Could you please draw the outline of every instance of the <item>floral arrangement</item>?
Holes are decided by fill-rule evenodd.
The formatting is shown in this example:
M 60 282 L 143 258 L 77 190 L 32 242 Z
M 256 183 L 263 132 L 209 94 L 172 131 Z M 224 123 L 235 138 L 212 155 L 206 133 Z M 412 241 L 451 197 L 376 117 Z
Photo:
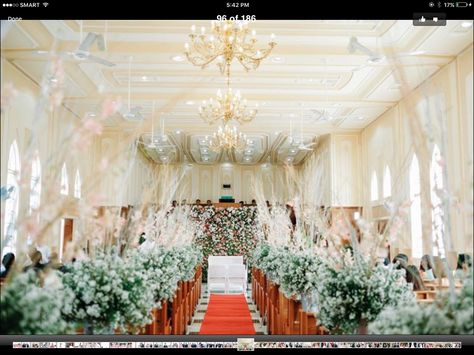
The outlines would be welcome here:
M 318 315 L 318 324 L 322 324 L 333 333 L 342 333 L 347 334 L 356 333 L 359 327 L 364 328 L 380 314 L 385 307 L 398 305 L 414 298 L 411 285 L 406 283 L 403 270 L 397 270 L 392 264 L 387 267 L 381 264 L 373 264 L 369 258 L 360 254 L 355 254 L 349 249 L 342 253 L 342 259 L 330 258 L 322 258 L 317 272 L 313 273 Z
M 72 303 L 72 314 L 69 320 L 84 324 L 86 328 L 90 327 L 93 331 L 104 332 L 111 332 L 119 326 L 122 330 L 143 326 L 151 321 L 150 313 L 153 305 L 153 290 L 149 286 L 147 274 L 141 269 L 128 266 L 115 252 L 109 254 L 99 253 L 95 259 L 77 261 L 70 266 L 69 271 L 62 276 L 64 285 L 73 292 L 74 296 Z
M 373 322 L 369 324 L 369 332 L 376 334 L 474 334 L 474 314 L 473 275 L 472 270 L 464 280 L 461 292 L 452 298 L 448 293 L 444 293 L 438 296 L 433 304 L 420 304 L 413 300 L 400 305 L 386 308 Z
M 280 284 L 281 281 L 280 278 L 282 274 L 280 270 L 281 266 L 286 263 L 289 256 L 290 251 L 288 247 L 278 247 L 272 246 L 264 242 L 261 242 L 258 248 L 256 248 L 253 254 L 253 258 L 254 265 L 265 273 L 270 280 L 275 283 Z
M 199 227 L 196 229 L 195 244 L 201 247 L 203 255 L 203 275 L 206 275 L 207 263 L 209 255 L 243 255 L 245 261 L 249 261 L 251 254 L 255 248 L 257 241 L 258 224 L 257 223 L 257 211 L 255 207 L 228 208 L 221 209 L 217 209 L 213 206 L 194 206 L 190 213 L 192 218 L 199 223 Z
M 311 293 L 316 287 L 317 275 L 320 264 L 319 257 L 307 251 L 291 251 L 283 258 L 278 271 L 280 284 L 280 288 L 288 299 L 289 298 L 295 295 L 298 300 L 302 295 Z
M 155 306 L 159 307 L 162 300 L 167 300 L 172 299 L 178 286 L 180 280 L 187 281 L 193 277 L 195 269 L 200 263 L 202 259 L 202 254 L 199 248 L 193 246 L 175 247 L 169 249 L 158 246 L 142 251 L 135 250 L 128 253 L 130 267 L 140 270 L 147 275 L 148 285 L 153 294 Z
M 173 251 L 176 255 L 178 259 L 178 265 L 180 272 L 180 280 L 187 281 L 191 280 L 193 277 L 195 272 L 195 268 L 201 263 L 202 257 L 202 253 L 199 247 L 188 246 L 183 247 L 179 248 L 174 248 Z
M 43 282 L 43 286 L 40 285 L 40 280 L 36 275 L 34 271 L 31 270 L 25 273 L 15 273 L 6 285 L 2 286 L 0 298 L 1 302 L 0 313 L 1 317 L 0 328 L 0 334 L 62 334 L 67 333 L 70 329 L 70 325 L 64 320 L 63 315 L 72 313 L 71 303 L 73 296 L 69 290 L 64 288 L 60 280 L 55 271 L 50 271 L 46 276 Z
M 312 292 L 315 288 L 320 261 L 318 256 L 308 251 L 290 249 L 286 247 L 280 248 L 272 246 L 264 242 L 260 242 L 257 246 L 252 255 L 253 264 L 258 268 L 265 272 L 273 281 L 278 283 L 285 296 L 289 298 L 294 297 L 300 299 L 302 294 L 307 294 Z
M 260 269 L 262 269 L 261 264 L 264 258 L 267 257 L 270 251 L 270 245 L 264 241 L 260 241 L 255 248 L 251 255 L 251 261 L 254 266 Z

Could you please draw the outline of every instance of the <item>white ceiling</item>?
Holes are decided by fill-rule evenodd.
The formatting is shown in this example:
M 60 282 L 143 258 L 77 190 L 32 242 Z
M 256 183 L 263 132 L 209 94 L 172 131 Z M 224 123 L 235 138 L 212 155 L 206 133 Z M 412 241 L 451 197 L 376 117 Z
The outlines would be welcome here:
M 277 45 L 269 57 L 264 60 L 256 71 L 247 72 L 237 63 L 233 63 L 231 70 L 231 87 L 240 90 L 251 106 L 259 103 L 259 111 L 254 121 L 239 127 L 255 143 L 242 154 L 233 153 L 228 156 L 207 151 L 201 140 L 215 131 L 216 127 L 210 126 L 198 117 L 198 103 L 215 96 L 217 89 L 224 87 L 224 78 L 214 64 L 203 70 L 186 61 L 176 62 L 173 57 L 183 56 L 184 44 L 188 39 L 191 25 L 204 26 L 209 30 L 210 21 L 83 21 L 83 35 L 92 32 L 103 33 L 106 39 L 107 51 L 101 52 L 94 46 L 91 53 L 117 64 L 114 68 L 65 56 L 65 105 L 80 118 L 87 113 L 97 111 L 104 98 L 111 95 L 120 96 L 126 102 L 128 91 L 128 60 L 132 55 L 131 96 L 132 106 L 141 106 L 145 122 L 128 122 L 118 113 L 107 121 L 108 126 L 123 129 L 135 128 L 143 133 L 140 141 L 150 143 L 152 105 L 155 101 L 155 126 L 159 127 L 163 119 L 168 138 L 166 142 L 157 141 L 157 148 L 141 150 L 157 163 L 168 162 L 185 162 L 208 164 L 230 161 L 241 164 L 286 163 L 300 164 L 308 152 L 297 149 L 299 142 L 291 144 L 288 139 L 291 121 L 294 140 L 303 140 L 305 144 L 316 141 L 319 136 L 334 132 L 352 132 L 361 130 L 394 105 L 401 99 L 401 85 L 413 89 L 450 61 L 472 42 L 472 28 L 463 28 L 460 21 L 449 21 L 446 27 L 414 27 L 411 21 L 322 21 L 258 21 L 250 24 L 251 29 L 256 29 L 259 46 L 264 48 L 273 32 L 276 36 Z M 23 21 L 10 26 L 8 33 L 2 35 L 2 56 L 39 84 L 44 74 L 53 48 L 60 52 L 76 50 L 80 41 L 80 21 Z M 376 64 L 367 63 L 368 56 L 362 52 L 349 53 L 348 46 L 351 36 L 356 36 L 359 42 L 374 52 L 384 54 L 387 58 Z M 402 70 L 407 83 L 396 82 L 394 70 Z M 410 52 L 418 55 L 406 56 Z

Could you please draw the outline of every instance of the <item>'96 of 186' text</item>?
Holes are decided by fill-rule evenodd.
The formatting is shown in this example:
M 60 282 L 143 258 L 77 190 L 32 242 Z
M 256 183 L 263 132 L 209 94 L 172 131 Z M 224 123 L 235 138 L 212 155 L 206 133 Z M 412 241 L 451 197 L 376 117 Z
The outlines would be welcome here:
M 226 15 L 217 15 L 217 17 L 216 17 L 218 21 L 256 21 L 256 15 L 239 15 L 231 16 L 227 17 Z

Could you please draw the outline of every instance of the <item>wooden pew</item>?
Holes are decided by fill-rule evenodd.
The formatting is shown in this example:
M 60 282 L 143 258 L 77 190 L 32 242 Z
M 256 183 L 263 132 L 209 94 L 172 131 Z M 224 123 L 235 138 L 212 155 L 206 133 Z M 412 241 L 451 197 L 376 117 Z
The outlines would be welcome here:
M 258 280 L 259 284 L 258 291 L 258 307 L 260 314 L 260 315 L 264 320 L 265 325 L 268 321 L 269 316 L 268 303 L 268 283 L 269 281 L 264 273 L 260 270 L 259 269 L 258 276 Z
M 303 335 L 317 334 L 319 335 L 330 334 L 324 327 L 317 325 L 317 321 L 316 314 L 310 312 L 306 312 L 299 308 L 298 314 L 299 322 L 299 333 Z
M 182 306 L 181 304 L 182 310 L 182 332 L 185 333 L 188 322 L 189 306 L 190 308 L 189 302 L 188 304 L 189 282 L 187 281 L 183 281 L 182 284 Z
M 183 334 L 182 327 L 183 329 L 183 309 L 182 304 L 183 300 L 182 285 L 182 281 L 179 281 L 177 290 L 173 298 L 172 311 L 172 335 L 179 335 Z
M 256 290 L 257 286 L 256 275 L 256 269 L 257 268 L 253 267 L 251 273 L 251 280 L 252 278 L 251 289 L 252 289 L 251 296 L 253 302 L 256 303 Z
M 279 289 L 278 296 L 278 313 L 276 334 L 287 334 L 286 332 L 288 323 L 289 311 L 289 301 Z
M 281 334 L 281 328 L 279 322 L 280 317 L 279 312 L 279 286 L 268 279 L 266 281 L 266 291 L 267 296 L 265 300 L 266 301 L 265 308 L 267 316 L 268 322 L 268 330 L 269 334 Z
M 297 301 L 294 297 L 288 300 L 288 315 L 285 334 L 299 334 L 299 323 L 300 321 L 298 317 L 299 313 L 299 311 L 301 308 L 301 302 Z
M 417 291 L 414 291 L 416 299 L 419 300 L 425 299 L 429 299 L 433 300 L 435 299 L 438 292 L 433 290 L 421 290 Z

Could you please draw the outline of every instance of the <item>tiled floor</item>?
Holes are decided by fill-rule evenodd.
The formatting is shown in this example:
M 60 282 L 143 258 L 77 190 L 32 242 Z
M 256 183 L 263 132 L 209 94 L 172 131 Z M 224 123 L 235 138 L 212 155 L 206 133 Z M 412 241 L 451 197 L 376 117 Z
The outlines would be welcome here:
M 202 292 L 200 301 L 197 307 L 190 326 L 188 326 L 187 330 L 187 334 L 198 334 L 205 315 L 209 300 L 207 290 L 207 285 L 203 283 L 202 288 Z M 246 297 L 249 308 L 254 325 L 256 333 L 262 335 L 267 334 L 267 330 L 265 324 L 264 326 L 255 305 L 252 301 L 251 296 L 251 289 L 250 291 L 251 284 L 249 284 Z

